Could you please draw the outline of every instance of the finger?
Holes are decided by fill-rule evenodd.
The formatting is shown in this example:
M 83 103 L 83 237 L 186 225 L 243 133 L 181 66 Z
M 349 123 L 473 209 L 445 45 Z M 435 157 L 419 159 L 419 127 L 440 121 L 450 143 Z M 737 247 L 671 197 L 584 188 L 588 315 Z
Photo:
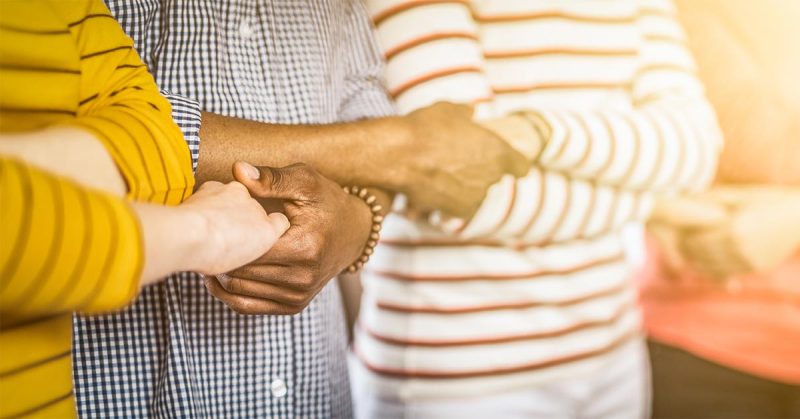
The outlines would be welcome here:
M 252 297 L 264 300 L 269 300 L 294 307 L 305 307 L 314 295 L 279 286 L 271 283 L 237 277 L 232 271 L 230 274 L 216 277 L 218 283 L 229 293 L 242 296 Z
M 302 163 L 279 168 L 264 166 L 257 168 L 243 161 L 237 161 L 233 168 L 233 174 L 235 179 L 245 185 L 251 194 L 256 197 L 263 198 L 294 200 L 303 200 L 306 196 L 306 191 L 314 182 L 314 172 Z
M 506 148 L 506 159 L 509 171 L 509 173 L 517 177 L 523 177 L 531 170 L 531 162 L 521 153 L 509 145 L 504 143 Z
M 316 281 L 311 270 L 297 265 L 263 264 L 249 264 L 229 272 L 227 276 L 270 284 L 281 289 L 288 289 L 307 294 L 315 294 L 325 285 L 327 281 Z
M 648 224 L 648 232 L 656 242 L 663 261 L 670 273 L 675 274 L 685 270 L 686 266 L 686 262 L 684 257 L 681 252 L 680 243 L 680 238 L 676 230 L 661 224 Z
M 464 115 L 468 118 L 472 118 L 474 114 L 475 109 L 473 105 L 464 103 L 442 102 L 447 103 L 454 107 L 455 111 Z
M 288 229 L 272 246 L 268 251 L 254 261 L 257 264 L 289 264 L 301 261 L 308 255 L 313 244 L 310 235 L 306 234 L 304 230 L 295 224 Z
M 719 226 L 729 221 L 730 216 L 725 207 L 706 200 L 691 198 L 671 198 L 659 201 L 655 207 L 650 217 L 652 221 L 669 225 L 679 228 L 707 228 Z
M 683 240 L 681 245 L 687 255 L 689 255 L 692 262 L 699 270 L 710 273 L 721 279 L 732 274 L 745 272 L 749 270 L 746 263 L 742 260 L 733 249 L 728 239 L 727 233 L 722 229 L 714 229 L 709 231 L 704 231 L 692 234 L 688 234 Z
M 303 308 L 290 306 L 274 301 L 232 294 L 225 290 L 215 277 L 211 276 L 207 276 L 205 282 L 206 287 L 210 294 L 227 305 L 232 309 L 240 314 L 257 315 L 288 315 L 300 313 Z
M 278 212 L 274 212 L 267 215 L 268 224 L 269 223 L 273 229 L 275 233 L 275 240 L 279 239 L 290 227 L 290 223 L 288 219 L 285 214 Z
M 238 268 L 227 273 L 227 276 L 249 280 L 253 280 L 266 283 L 270 283 L 276 286 L 283 287 L 287 286 L 287 280 L 293 276 L 294 270 L 291 266 L 282 265 L 270 263 L 262 263 L 252 263 Z

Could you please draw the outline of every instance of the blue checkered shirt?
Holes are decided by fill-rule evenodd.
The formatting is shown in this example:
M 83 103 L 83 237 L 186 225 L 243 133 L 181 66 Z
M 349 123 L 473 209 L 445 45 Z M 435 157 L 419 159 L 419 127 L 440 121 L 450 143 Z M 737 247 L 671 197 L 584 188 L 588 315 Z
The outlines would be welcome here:
M 301 314 L 293 316 L 246 316 L 237 314 L 209 295 L 197 273 L 177 273 L 162 283 L 146 288 L 134 304 L 118 314 L 96 317 L 76 317 L 74 325 L 74 376 L 78 413 L 83 417 L 243 417 L 308 418 L 351 417 L 352 413 L 346 365 L 346 334 L 339 292 L 333 280 Z M 324 124 L 392 114 L 392 109 L 381 82 L 382 65 L 366 12 L 359 0 L 108 0 L 108 4 L 173 104 L 173 116 L 184 132 L 196 165 L 199 147 L 200 110 L 259 121 L 296 124 Z

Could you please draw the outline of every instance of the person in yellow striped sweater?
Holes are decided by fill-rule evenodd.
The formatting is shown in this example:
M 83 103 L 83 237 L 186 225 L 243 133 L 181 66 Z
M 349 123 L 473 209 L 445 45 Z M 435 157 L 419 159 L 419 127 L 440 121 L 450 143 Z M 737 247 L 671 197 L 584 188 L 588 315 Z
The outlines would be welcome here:
M 283 214 L 267 214 L 241 183 L 207 182 L 190 198 L 194 184 L 188 150 L 171 116 L 171 105 L 164 99 L 127 38 L 100 0 L 62 1 L 3 1 L 0 12 L 0 417 L 74 417 L 70 356 L 72 311 L 101 312 L 122 307 L 136 296 L 139 288 L 177 270 L 193 270 L 208 274 L 219 274 L 249 262 L 264 253 L 289 226 Z M 233 169 L 239 179 L 262 177 L 256 168 L 240 162 Z

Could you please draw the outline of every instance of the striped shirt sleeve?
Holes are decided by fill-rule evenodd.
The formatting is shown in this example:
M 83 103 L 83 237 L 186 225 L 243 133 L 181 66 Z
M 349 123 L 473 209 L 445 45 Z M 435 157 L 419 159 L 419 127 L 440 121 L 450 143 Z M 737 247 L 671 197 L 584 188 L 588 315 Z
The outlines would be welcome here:
M 138 222 L 131 208 L 122 200 L 107 194 L 83 188 L 71 182 L 15 160 L 0 158 L 0 221 L 0 305 L 6 318 L 19 320 L 78 310 L 93 311 L 106 311 L 120 307 L 127 303 L 136 295 L 143 262 L 143 244 Z
M 167 204 L 177 204 L 190 195 L 194 184 L 189 153 L 180 130 L 173 121 L 171 105 L 159 92 L 152 77 L 134 49 L 132 40 L 126 36 L 101 0 L 92 0 L 88 11 L 68 26 L 80 47 L 82 80 L 82 96 L 77 116 L 71 123 L 93 132 L 103 142 L 114 159 L 127 183 L 130 197 L 137 200 Z M 55 7 L 63 8 L 63 16 L 77 15 L 68 2 L 57 2 Z
M 587 228 L 566 228 L 592 225 L 610 217 L 621 222 L 646 216 L 650 194 L 702 189 L 711 182 L 721 144 L 721 136 L 714 113 L 695 74 L 694 62 L 684 43 L 685 38 L 670 1 L 637 0 L 638 11 L 630 23 L 635 32 L 628 32 L 633 42 L 641 42 L 635 51 L 638 71 L 627 86 L 632 102 L 630 108 L 581 109 L 532 104 L 502 117 L 518 116 L 537 128 L 527 130 L 533 138 L 517 140 L 511 145 L 522 145 L 534 168 L 529 176 L 516 182 L 509 178 L 492 188 L 478 213 L 466 227 L 459 230 L 464 237 L 491 236 L 526 238 L 547 213 L 546 208 L 560 208 L 560 216 L 553 215 L 550 233 L 543 225 L 537 236 L 543 240 L 580 238 L 587 234 Z M 506 23 L 495 23 L 492 31 L 481 32 L 470 4 L 464 1 L 418 2 L 394 0 L 370 0 L 369 5 L 387 61 L 387 84 L 401 112 L 407 112 L 440 100 L 477 104 L 476 114 L 496 115 L 490 104 L 504 90 L 494 85 L 502 75 L 495 72 L 492 80 L 487 74 L 487 58 L 494 58 L 494 52 L 484 51 L 482 43 L 502 44 L 499 39 L 483 39 L 500 34 L 496 28 Z M 598 205 L 602 202 L 629 202 L 635 207 L 624 209 Z M 543 183 L 551 188 L 535 187 L 537 179 L 552 179 Z M 503 16 L 510 27 L 514 24 L 513 16 Z M 622 213 L 605 214 L 608 208 Z M 618 222 L 605 223 L 610 228 Z
M 634 190 L 664 192 L 701 190 L 709 184 L 715 172 L 717 156 L 721 148 L 721 135 L 714 112 L 705 97 L 703 86 L 696 75 L 696 66 L 686 46 L 684 32 L 676 19 L 674 7 L 667 1 L 649 0 L 642 2 L 637 23 L 644 40 L 640 52 L 640 65 L 631 87 L 634 107 L 629 110 L 572 111 L 549 109 L 534 110 L 549 127 L 550 135 L 537 163 L 543 167 L 570 173 L 574 176 Z

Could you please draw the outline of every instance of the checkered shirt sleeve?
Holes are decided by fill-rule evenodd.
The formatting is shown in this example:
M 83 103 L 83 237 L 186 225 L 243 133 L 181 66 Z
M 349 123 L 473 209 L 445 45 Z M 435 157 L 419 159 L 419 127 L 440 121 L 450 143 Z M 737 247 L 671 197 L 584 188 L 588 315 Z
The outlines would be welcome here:
M 95 418 L 205 417 L 336 418 L 353 417 L 347 371 L 347 336 L 341 297 L 333 279 L 300 315 L 289 316 L 247 316 L 236 313 L 207 293 L 201 275 L 186 272 L 144 289 L 133 305 L 115 314 L 74 319 L 73 364 L 76 402 L 79 416 Z M 196 166 L 199 147 L 200 111 L 264 122 L 294 124 L 326 124 L 390 115 L 394 111 L 382 83 L 382 59 L 376 47 L 366 11 L 359 0 L 194 0 L 105 0 L 173 105 L 173 116 L 184 132 Z

